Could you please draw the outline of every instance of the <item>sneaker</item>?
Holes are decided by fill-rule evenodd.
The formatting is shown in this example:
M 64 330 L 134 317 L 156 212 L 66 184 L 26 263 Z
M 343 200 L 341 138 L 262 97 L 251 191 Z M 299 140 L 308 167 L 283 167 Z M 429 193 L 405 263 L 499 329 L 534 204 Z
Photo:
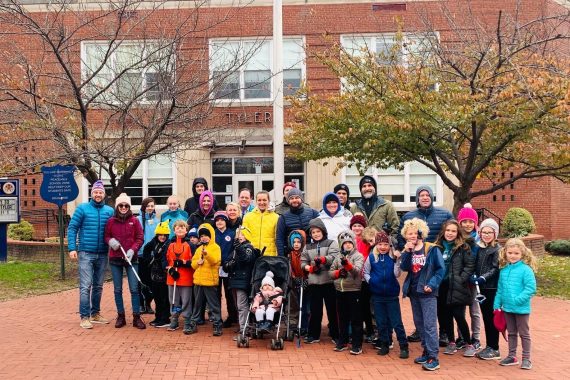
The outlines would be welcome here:
M 447 336 L 448 335 L 444 333 L 440 333 L 439 340 L 439 346 L 442 347 L 447 347 L 448 343 L 449 345 L 449 340 Z
M 378 351 L 378 355 L 384 356 L 388 354 L 389 352 L 389 347 L 387 343 L 381 343 Z
M 93 324 L 92 323 L 88 317 L 83 317 L 82 319 L 81 317 L 80 327 L 84 329 L 91 329 L 93 328 Z
M 528 359 L 523 359 L 520 367 L 521 369 L 530 370 L 532 368 L 532 364 L 530 360 Z
M 185 319 L 184 323 L 183 332 L 186 336 L 187 335 L 191 334 L 191 324 L 190 319 Z
M 198 325 L 204 325 L 205 323 L 205 322 L 204 318 L 199 318 L 196 323 Z
M 448 344 L 448 345 L 445 349 L 443 353 L 448 355 L 452 355 L 456 353 L 457 351 L 457 347 L 455 343 L 453 342 L 452 342 Z
M 337 345 L 333 350 L 337 352 L 341 352 L 347 350 L 348 348 L 348 346 L 346 345 Z
M 157 322 L 155 318 L 154 320 L 150 321 L 148 324 L 151 326 L 156 327 Z
M 458 338 L 455 343 L 457 350 L 459 350 L 465 348 L 467 345 L 465 341 L 462 338 Z
M 393 341 L 390 341 L 389 346 L 388 344 L 389 349 L 393 349 L 394 345 Z
M 95 313 L 97 314 L 92 315 L 90 319 L 89 319 L 91 323 L 105 324 L 109 324 L 109 321 L 103 317 L 102 316 L 100 313 Z
M 156 328 L 166 328 L 170 326 L 170 322 L 156 322 L 154 326 Z
M 472 342 L 472 344 L 475 349 L 475 350 L 479 350 L 481 347 L 481 345 L 480 340 L 477 339 L 473 339 Z
M 421 338 L 419 333 L 416 329 L 411 335 L 407 336 L 408 341 L 411 342 L 420 342 L 421 340 Z
M 429 359 L 429 358 L 426 353 L 423 353 L 422 356 L 418 357 L 417 356 L 414 360 L 414 363 L 418 364 L 422 364 L 426 363 Z
M 434 371 L 440 368 L 439 361 L 436 359 L 431 358 L 428 361 L 421 365 L 424 370 Z
M 319 343 L 321 339 L 315 338 L 309 336 L 307 337 L 306 337 L 304 341 L 306 342 L 304 343 L 310 344 Z
M 408 359 L 409 357 L 409 351 L 408 347 L 401 347 L 400 349 L 400 353 L 399 358 L 402 359 Z
M 477 351 L 473 345 L 467 345 L 464 351 L 463 356 L 466 357 L 474 357 Z
M 170 331 L 174 331 L 178 329 L 179 327 L 179 323 L 178 316 L 173 316 L 171 319 L 171 321 L 167 330 Z
M 366 335 L 364 339 L 365 343 L 372 343 L 373 341 L 374 340 L 372 335 Z
M 362 354 L 363 351 L 362 350 L 360 347 L 354 347 L 350 350 L 350 354 L 354 355 L 358 355 Z
M 482 360 L 500 360 L 500 354 L 498 350 L 495 350 L 490 347 L 487 347 L 475 355 Z
M 222 327 L 220 323 L 219 325 L 215 325 L 213 328 L 213 336 L 221 336 L 223 333 Z
M 503 366 L 509 366 L 518 365 L 519 363 L 516 357 L 508 356 L 501 360 L 499 364 Z

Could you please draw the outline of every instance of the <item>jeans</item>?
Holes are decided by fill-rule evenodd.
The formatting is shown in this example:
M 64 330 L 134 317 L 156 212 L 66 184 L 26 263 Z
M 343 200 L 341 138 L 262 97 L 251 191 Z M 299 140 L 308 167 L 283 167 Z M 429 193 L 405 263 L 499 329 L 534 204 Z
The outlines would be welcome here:
M 102 293 L 105 271 L 108 261 L 107 254 L 90 253 L 82 251 L 78 253 L 79 286 L 80 290 L 80 298 L 79 311 L 81 318 L 87 318 L 100 312 L 100 304 Z
M 438 342 L 437 325 L 437 297 L 433 296 L 419 296 L 411 295 L 410 297 L 412 308 L 413 319 L 417 332 L 419 332 L 421 339 L 421 344 L 424 352 L 429 358 L 438 359 L 439 346 Z
M 392 330 L 396 332 L 397 339 L 401 347 L 407 347 L 408 343 L 401 315 L 401 311 L 398 297 L 383 297 L 372 295 L 372 301 L 374 308 L 374 313 L 379 333 L 379 338 L 381 343 L 390 343 Z
M 126 270 L 129 289 L 131 297 L 132 310 L 133 314 L 140 314 L 140 305 L 138 285 L 138 281 L 131 267 L 129 266 L 117 265 L 110 263 L 113 282 L 115 303 L 118 313 L 125 313 L 122 294 L 123 278 L 123 269 Z M 132 263 L 134 270 L 138 269 L 138 263 Z

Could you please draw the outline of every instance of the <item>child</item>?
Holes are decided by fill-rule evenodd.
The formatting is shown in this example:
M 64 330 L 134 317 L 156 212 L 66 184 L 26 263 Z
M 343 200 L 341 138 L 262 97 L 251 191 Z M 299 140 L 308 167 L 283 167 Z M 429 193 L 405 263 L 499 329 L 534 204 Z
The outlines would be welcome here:
M 155 319 L 148 324 L 158 328 L 168 327 L 170 323 L 170 303 L 168 293 L 168 287 L 166 283 L 167 275 L 163 261 L 166 257 L 166 253 L 168 249 L 169 243 L 168 239 L 170 234 L 170 230 L 167 222 L 162 222 L 157 225 L 154 231 L 155 237 L 146 244 L 143 250 L 143 258 L 148 264 L 150 275 L 150 286 L 154 299 L 156 308 L 155 315 Z
M 245 327 L 246 322 L 249 310 L 248 298 L 253 267 L 258 255 L 252 245 L 245 237 L 240 226 L 237 230 L 236 240 L 232 257 L 224 264 L 224 270 L 229 274 L 229 287 L 231 291 L 237 307 L 240 330 L 240 334 Z
M 186 222 L 182 220 L 178 220 L 173 224 L 175 236 L 171 241 L 166 254 L 166 261 L 165 266 L 167 273 L 168 296 L 172 303 L 171 321 L 167 331 L 174 331 L 178 329 L 179 325 L 179 316 L 182 315 L 184 319 L 184 326 L 183 331 L 186 335 L 190 334 L 192 306 L 193 278 L 193 270 L 191 266 L 192 255 L 190 247 L 186 240 L 186 236 L 188 231 L 188 226 Z
M 474 275 L 470 279 L 473 284 L 477 283 L 481 292 L 487 299 L 480 306 L 485 329 L 486 348 L 476 354 L 477 357 L 484 360 L 500 360 L 499 345 L 499 333 L 494 324 L 493 306 L 497 290 L 497 286 L 499 275 L 498 254 L 500 247 L 497 241 L 499 234 L 499 225 L 492 219 L 485 219 L 480 226 L 481 241 L 479 243 L 480 248 L 477 257 Z
M 470 357 L 475 355 L 476 351 L 472 344 L 468 326 L 465 316 L 466 305 L 471 305 L 473 301 L 473 295 L 469 286 L 469 279 L 474 272 L 475 260 L 470 248 L 465 239 L 464 234 L 457 220 L 449 220 L 444 223 L 435 243 L 442 254 L 445 266 L 445 273 L 439 289 L 438 310 L 438 316 L 440 320 L 440 326 L 447 335 L 449 342 L 443 354 L 454 355 L 460 347 L 456 345 L 453 320 L 455 320 L 466 344 L 463 356 Z
M 478 216 L 476 211 L 472 207 L 470 203 L 468 203 L 458 212 L 458 221 L 467 237 L 467 241 L 470 247 L 474 257 L 476 262 L 479 249 L 480 236 L 477 231 L 478 229 Z M 474 286 L 471 286 L 471 290 L 473 298 L 472 304 L 468 306 L 471 320 L 472 338 L 472 344 L 476 351 L 480 348 L 481 310 L 479 303 L 475 300 L 476 290 Z M 459 348 L 465 345 L 464 340 L 460 338 L 457 340 L 456 345 Z
M 499 363 L 504 366 L 517 365 L 518 361 L 516 355 L 518 334 L 521 338 L 522 348 L 522 358 L 521 369 L 531 370 L 532 366 L 530 358 L 531 339 L 529 329 L 529 319 L 531 308 L 531 299 L 536 292 L 536 282 L 534 272 L 537 266 L 536 259 L 530 250 L 525 245 L 523 241 L 517 238 L 508 240 L 500 251 L 499 260 L 500 273 L 497 292 L 493 307 L 504 311 L 507 324 L 509 353 L 507 357 Z
M 160 222 L 168 221 L 170 230 L 171 232 L 170 239 L 174 238 L 175 234 L 174 228 L 174 224 L 177 220 L 181 220 L 185 221 L 188 219 L 188 215 L 185 211 L 180 208 L 180 203 L 176 195 L 170 195 L 167 200 L 167 204 L 168 210 L 161 215 Z
M 289 259 L 290 257 L 291 268 L 292 290 L 290 294 L 290 318 L 291 326 L 295 329 L 299 327 L 300 291 L 301 286 L 306 286 L 307 276 L 302 267 L 301 262 L 301 256 L 306 240 L 305 232 L 301 230 L 294 230 L 289 234 L 288 241 L 288 247 L 290 250 Z M 298 334 L 306 335 L 309 318 L 309 311 L 308 294 L 304 287 L 303 292 L 302 312 L 301 317 L 301 330 Z
M 309 221 L 309 233 L 313 241 L 307 244 L 303 250 L 301 257 L 301 264 L 303 268 L 308 274 L 308 287 L 310 302 L 310 315 L 308 336 L 306 337 L 305 342 L 310 344 L 320 342 L 321 327 L 323 311 L 323 301 L 325 303 L 329 325 L 329 334 L 336 346 L 338 338 L 338 332 L 335 296 L 335 289 L 331 278 L 328 271 L 334 259 L 339 253 L 338 243 L 327 238 L 327 231 L 323 222 L 321 219 L 316 218 Z
M 155 209 L 155 202 L 153 198 L 147 197 L 142 200 L 140 212 L 137 218 L 141 224 L 143 230 L 144 242 L 138 253 L 139 259 L 139 269 L 138 273 L 141 279 L 141 282 L 145 284 L 149 284 L 153 281 L 150 277 L 150 266 L 144 255 L 144 248 L 155 236 L 155 229 L 159 222 Z M 153 298 L 153 294 L 148 288 L 139 286 L 141 314 L 154 314 L 151 304 Z
M 229 221 L 227 213 L 224 211 L 218 211 L 214 213 L 215 233 L 215 241 L 221 250 L 221 261 L 222 265 L 219 272 L 220 278 L 218 288 L 218 296 L 221 305 L 222 291 L 223 286 L 226 303 L 226 309 L 228 313 L 227 319 L 223 322 L 222 327 L 227 328 L 238 322 L 238 315 L 233 296 L 229 288 L 229 284 L 228 273 L 224 271 L 223 266 L 230 258 L 233 251 L 235 232 L 227 228 L 228 221 Z
M 281 308 L 283 297 L 283 291 L 280 287 L 276 287 L 273 279 L 274 275 L 271 271 L 267 271 L 265 276 L 262 280 L 260 291 L 255 295 L 252 307 L 252 311 L 256 315 L 256 320 L 259 324 L 259 328 L 263 330 L 268 331 L 273 324 L 275 315 Z
M 198 231 L 199 239 L 202 244 L 196 251 L 192 259 L 192 267 L 195 271 L 194 276 L 195 289 L 194 290 L 195 304 L 192 319 L 190 333 L 197 332 L 196 324 L 200 316 L 203 304 L 206 302 L 213 318 L 213 336 L 222 336 L 222 326 L 220 301 L 217 295 L 217 289 L 219 281 L 219 269 L 221 265 L 221 252 L 220 248 L 211 238 L 216 236 L 213 228 L 209 223 L 205 223 L 199 226 Z
M 187 236 L 189 245 L 190 245 L 192 252 L 193 254 L 195 250 L 199 243 L 199 239 L 198 235 L 197 228 L 191 228 L 188 233 Z
M 351 329 L 352 346 L 350 353 L 354 355 L 358 355 L 362 353 L 362 329 L 363 325 L 361 311 L 360 289 L 362 284 L 362 275 L 363 259 L 362 254 L 356 250 L 355 234 L 348 230 L 339 233 L 338 242 L 341 249 L 341 254 L 334 259 L 329 271 L 330 275 L 334 280 L 334 284 L 336 291 L 336 297 L 339 326 L 339 336 L 334 351 L 343 351 L 347 349 L 349 337 L 349 325 Z
M 375 245 L 364 266 L 364 277 L 370 287 L 374 309 L 374 313 L 379 331 L 379 355 L 387 355 L 389 351 L 390 340 L 392 330 L 395 330 L 400 347 L 400 359 L 407 359 L 409 356 L 409 352 L 407 339 L 401 316 L 401 311 L 399 301 L 400 286 L 397 279 L 401 275 L 400 264 L 401 253 L 392 249 L 396 242 L 384 231 L 381 231 L 376 234 Z
M 443 259 L 440 251 L 423 243 L 421 236 L 428 236 L 429 230 L 425 221 L 418 218 L 413 218 L 404 222 L 401 233 L 406 241 L 401 258 L 401 269 L 408 272 L 403 285 L 403 297 L 410 297 L 415 328 L 419 333 L 423 350 L 422 355 L 413 361 L 418 364 L 422 364 L 423 369 L 433 371 L 439 369 L 438 353 L 439 349 L 437 327 L 437 300 L 438 290 L 445 271 Z

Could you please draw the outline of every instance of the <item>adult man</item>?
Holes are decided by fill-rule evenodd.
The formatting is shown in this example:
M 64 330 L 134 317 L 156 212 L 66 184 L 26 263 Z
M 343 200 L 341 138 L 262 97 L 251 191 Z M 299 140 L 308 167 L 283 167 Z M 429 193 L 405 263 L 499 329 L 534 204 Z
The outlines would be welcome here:
M 311 208 L 303 203 L 303 194 L 298 188 L 293 188 L 288 191 L 287 203 L 288 203 L 290 209 L 281 215 L 277 224 L 276 239 L 277 250 L 280 257 L 288 253 L 287 240 L 290 233 L 294 230 L 300 229 L 306 231 L 309 226 L 309 221 L 319 216 L 318 211 Z
M 248 188 L 242 188 L 241 190 L 240 188 L 239 198 L 239 202 L 241 209 L 241 214 L 242 218 L 249 212 L 251 212 L 255 207 L 255 206 L 252 202 L 252 191 Z
M 361 199 L 359 199 L 351 206 L 350 210 L 353 215 L 360 213 L 365 216 L 369 227 L 373 227 L 378 231 L 382 230 L 385 223 L 387 223 L 392 232 L 391 233 L 395 236 L 399 224 L 399 220 L 395 209 L 392 203 L 377 195 L 377 183 L 373 177 L 366 175 L 361 178 L 359 185 L 361 192 Z
M 351 206 L 349 198 L 350 194 L 349 188 L 346 184 L 340 183 L 342 184 L 338 184 L 334 187 L 333 191 L 337 196 L 339 199 L 341 206 L 345 208 L 346 210 L 350 210 L 350 206 Z
M 92 185 L 91 200 L 78 206 L 73 215 L 68 227 L 68 247 L 71 260 L 78 260 L 80 297 L 80 305 L 79 310 L 81 319 L 80 326 L 85 329 L 93 329 L 93 323 L 107 324 L 110 322 L 100 315 L 100 305 L 105 271 L 108 260 L 108 247 L 104 240 L 105 225 L 114 212 L 113 208 L 104 204 L 105 192 L 103 182 L 99 180 Z M 79 236 L 79 244 L 76 243 Z
M 275 210 L 274 210 L 276 214 L 282 215 L 287 211 L 289 210 L 289 205 L 287 201 L 288 194 L 291 189 L 296 188 L 296 186 L 295 182 L 286 182 L 283 186 L 283 198 L 282 202 L 277 205 L 276 204 Z
M 190 215 L 195 212 L 199 209 L 199 198 L 201 193 L 206 190 L 209 190 L 207 182 L 205 178 L 201 177 L 197 177 L 193 180 L 192 189 L 193 197 L 188 198 L 185 202 L 184 209 L 188 215 Z M 217 203 L 214 198 L 214 203 L 213 210 L 216 211 L 219 209 Z

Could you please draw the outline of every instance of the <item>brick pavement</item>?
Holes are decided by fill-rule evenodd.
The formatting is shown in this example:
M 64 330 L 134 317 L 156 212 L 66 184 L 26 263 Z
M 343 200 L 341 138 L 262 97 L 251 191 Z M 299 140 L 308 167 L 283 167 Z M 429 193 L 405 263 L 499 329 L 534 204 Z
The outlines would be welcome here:
M 365 345 L 364 354 L 359 356 L 333 352 L 333 345 L 328 341 L 296 348 L 293 342 L 286 342 L 284 351 L 270 351 L 268 339 L 251 341 L 250 348 L 237 348 L 229 330 L 225 329 L 222 338 L 211 337 L 211 325 L 201 326 L 197 335 L 184 336 L 181 331 L 168 332 L 163 329 L 138 330 L 129 325 L 121 329 L 115 329 L 113 325 L 96 325 L 91 331 L 79 328 L 78 305 L 78 289 L 59 293 L 0 303 L 0 379 L 167 379 L 178 378 L 233 379 L 237 378 L 266 379 L 270 378 L 357 379 L 385 378 L 394 379 L 417 379 L 425 377 L 459 379 L 557 379 L 570 377 L 570 362 L 568 351 L 570 332 L 568 325 L 570 302 L 543 298 L 534 298 L 531 324 L 533 367 L 532 371 L 523 371 L 516 367 L 500 367 L 495 360 L 487 362 L 472 358 L 440 355 L 441 369 L 433 374 L 423 370 L 410 359 L 402 360 L 397 357 L 398 350 L 386 357 L 379 357 L 370 345 Z M 111 283 L 106 283 L 103 295 L 102 314 L 110 318 L 115 315 Z M 409 303 L 406 299 L 402 304 L 405 325 L 409 333 L 413 327 Z M 411 358 L 420 354 L 419 343 L 411 343 Z M 506 342 L 501 342 L 502 353 L 506 351 Z

